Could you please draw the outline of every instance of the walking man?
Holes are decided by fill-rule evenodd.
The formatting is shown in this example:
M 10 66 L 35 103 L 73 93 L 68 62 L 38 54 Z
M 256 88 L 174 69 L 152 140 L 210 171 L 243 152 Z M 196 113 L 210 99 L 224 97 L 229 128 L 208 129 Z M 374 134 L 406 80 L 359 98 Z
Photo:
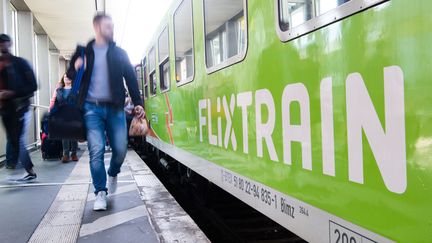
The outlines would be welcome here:
M 31 67 L 24 59 L 14 56 L 10 53 L 11 41 L 10 37 L 5 34 L 0 34 L 0 49 L 1 53 L 0 60 L 0 112 L 5 129 L 9 148 L 7 152 L 11 158 L 19 158 L 27 173 L 24 176 L 20 181 L 28 181 L 36 179 L 37 176 L 33 169 L 33 165 L 26 147 L 27 130 L 31 114 L 29 113 L 30 99 L 37 89 L 37 85 L 35 77 Z M 11 163 L 10 167 L 15 167 Z
M 76 53 L 73 55 L 67 76 L 74 80 L 78 69 L 84 65 L 85 70 L 78 97 L 78 104 L 83 108 L 87 134 L 88 146 L 90 157 L 90 167 L 96 198 L 94 205 L 94 210 L 107 210 L 106 194 L 115 192 L 117 185 L 117 177 L 127 152 L 127 132 L 124 108 L 125 96 L 124 78 L 133 101 L 135 114 L 140 117 L 144 116 L 143 102 L 140 97 L 137 79 L 133 68 L 125 51 L 117 46 L 113 41 L 113 23 L 110 16 L 103 14 L 97 14 L 92 21 L 95 33 L 95 39 L 89 42 L 86 47 L 78 47 Z M 112 155 L 108 172 L 108 189 L 106 171 L 104 165 L 105 131 L 112 147 Z M 84 60 L 79 56 L 83 49 L 85 56 Z
M 18 163 L 18 153 L 14 151 L 10 140 L 8 140 L 6 144 L 6 159 L 5 161 L 6 169 L 14 170 L 16 167 Z

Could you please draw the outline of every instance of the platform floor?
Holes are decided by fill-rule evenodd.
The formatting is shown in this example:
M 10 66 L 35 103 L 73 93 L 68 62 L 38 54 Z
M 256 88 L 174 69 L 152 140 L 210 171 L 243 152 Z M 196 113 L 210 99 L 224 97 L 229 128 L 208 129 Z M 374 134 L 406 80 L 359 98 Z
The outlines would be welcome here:
M 130 150 L 122 167 L 117 192 L 108 196 L 108 211 L 97 212 L 92 210 L 95 197 L 93 191 L 88 163 L 89 159 L 85 146 L 80 146 L 79 156 L 81 161 L 63 164 L 58 160 L 42 160 L 39 150 L 31 154 L 38 178 L 31 183 L 19 183 L 14 180 L 25 174 L 23 169 L 12 170 L 0 169 L 0 242 L 57 242 L 154 242 L 209 242 L 206 237 L 191 219 L 177 203 L 136 153 Z M 110 153 L 105 153 L 105 166 L 109 165 Z

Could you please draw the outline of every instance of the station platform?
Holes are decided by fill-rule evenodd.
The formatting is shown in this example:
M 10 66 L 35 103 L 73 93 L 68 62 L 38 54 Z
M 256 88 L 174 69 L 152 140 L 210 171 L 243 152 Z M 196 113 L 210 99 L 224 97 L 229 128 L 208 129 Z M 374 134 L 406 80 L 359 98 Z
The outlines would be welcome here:
M 40 151 L 31 152 L 31 155 L 38 178 L 30 183 L 20 183 L 15 180 L 19 178 L 24 174 L 24 169 L 8 170 L 4 168 L 0 169 L 0 242 L 20 243 L 25 242 L 97 242 L 210 242 L 205 235 L 175 200 L 138 155 L 133 150 L 129 150 L 118 179 L 118 187 L 116 193 L 108 195 L 108 209 L 104 211 L 93 211 L 94 196 L 89 169 L 89 157 L 84 145 L 80 145 L 79 157 L 80 161 L 76 162 L 63 163 L 59 160 L 43 160 Z M 105 154 L 105 166 L 109 166 L 110 152 Z

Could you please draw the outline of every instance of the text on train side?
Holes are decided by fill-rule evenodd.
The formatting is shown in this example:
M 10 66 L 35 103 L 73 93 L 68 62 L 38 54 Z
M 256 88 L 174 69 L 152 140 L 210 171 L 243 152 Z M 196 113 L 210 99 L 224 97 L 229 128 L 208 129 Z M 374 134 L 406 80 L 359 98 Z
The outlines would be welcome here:
M 363 148 L 362 133 L 366 137 L 373 153 L 384 183 L 388 190 L 395 193 L 403 193 L 407 187 L 404 96 L 404 80 L 402 68 L 396 66 L 384 67 L 384 95 L 385 119 L 384 126 L 382 126 L 361 74 L 357 73 L 350 73 L 346 79 L 346 102 L 348 161 L 348 176 L 350 181 L 362 184 L 364 183 L 363 162 Z M 237 151 L 237 138 L 233 126 L 233 117 L 235 112 L 240 112 L 241 116 L 243 153 L 249 154 L 249 144 L 248 111 L 255 115 L 256 147 L 257 157 L 263 157 L 263 147 L 266 146 L 271 160 L 280 161 L 272 136 L 275 128 L 276 118 L 275 102 L 272 93 L 267 89 L 261 89 L 254 92 L 243 92 L 235 95 L 219 97 L 215 100 L 207 99 L 201 99 L 198 103 L 200 141 L 204 142 L 204 127 L 207 127 L 208 141 L 211 145 L 228 148 L 231 143 L 231 150 Z M 303 83 L 293 83 L 285 86 L 281 100 L 281 117 L 283 138 L 282 161 L 286 164 L 291 165 L 291 142 L 301 142 L 302 158 L 302 167 L 307 170 L 312 170 L 312 155 L 310 109 L 310 100 L 308 91 Z M 320 84 L 320 102 L 322 141 L 323 174 L 335 177 L 335 160 L 332 77 L 323 78 Z M 300 124 L 290 124 L 290 104 L 296 101 L 300 107 Z M 263 106 L 267 110 L 268 119 L 263 121 L 262 116 Z M 214 114 L 222 114 L 223 109 L 224 116 L 218 116 L 216 125 L 212 122 Z M 212 112 L 212 102 L 216 102 L 216 112 Z M 217 126 L 217 134 L 213 134 L 213 125 Z M 222 117 L 224 117 L 226 126 L 222 129 Z M 251 108 L 254 99 L 255 107 Z

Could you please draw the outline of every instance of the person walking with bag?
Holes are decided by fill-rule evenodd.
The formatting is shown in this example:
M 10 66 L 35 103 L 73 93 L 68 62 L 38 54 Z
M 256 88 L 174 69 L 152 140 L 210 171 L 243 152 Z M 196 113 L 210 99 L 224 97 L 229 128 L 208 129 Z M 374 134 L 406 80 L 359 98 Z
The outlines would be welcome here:
M 133 102 L 135 115 L 143 118 L 145 114 L 139 91 L 137 79 L 133 68 L 125 51 L 116 45 L 113 41 L 113 23 L 110 16 L 103 14 L 97 14 L 92 21 L 95 33 L 95 39 L 89 42 L 86 47 L 78 47 L 72 58 L 68 69 L 67 76 L 73 79 L 81 67 L 85 68 L 77 100 L 78 105 L 83 108 L 90 159 L 90 169 L 96 198 L 94 204 L 93 210 L 107 210 L 107 193 L 115 192 L 117 185 L 117 177 L 127 152 L 127 131 L 125 114 L 124 110 L 125 94 L 124 79 Z M 112 147 L 112 155 L 108 171 L 105 171 L 104 160 L 105 131 Z M 84 60 L 81 55 L 83 48 L 85 53 Z M 107 176 L 108 172 L 108 189 L 107 186 Z
M 0 49 L 1 53 L 0 60 L 0 112 L 6 132 L 7 139 L 10 144 L 12 153 L 15 153 L 14 157 L 18 157 L 27 173 L 22 178 L 17 181 L 28 181 L 36 179 L 37 175 L 33 169 L 33 164 L 26 147 L 27 130 L 31 116 L 29 110 L 30 100 L 37 88 L 36 80 L 32 69 L 26 60 L 15 56 L 10 53 L 11 41 L 10 37 L 5 34 L 0 34 Z
M 59 81 L 59 86 L 54 93 L 50 103 L 50 111 L 55 107 L 68 102 L 67 98 L 71 94 L 72 88 L 72 80 L 68 78 L 66 74 L 64 74 L 60 82 Z M 77 140 L 66 139 L 62 139 L 63 153 L 62 162 L 65 163 L 69 162 L 70 160 L 74 161 L 78 161 L 77 150 L 78 144 Z

